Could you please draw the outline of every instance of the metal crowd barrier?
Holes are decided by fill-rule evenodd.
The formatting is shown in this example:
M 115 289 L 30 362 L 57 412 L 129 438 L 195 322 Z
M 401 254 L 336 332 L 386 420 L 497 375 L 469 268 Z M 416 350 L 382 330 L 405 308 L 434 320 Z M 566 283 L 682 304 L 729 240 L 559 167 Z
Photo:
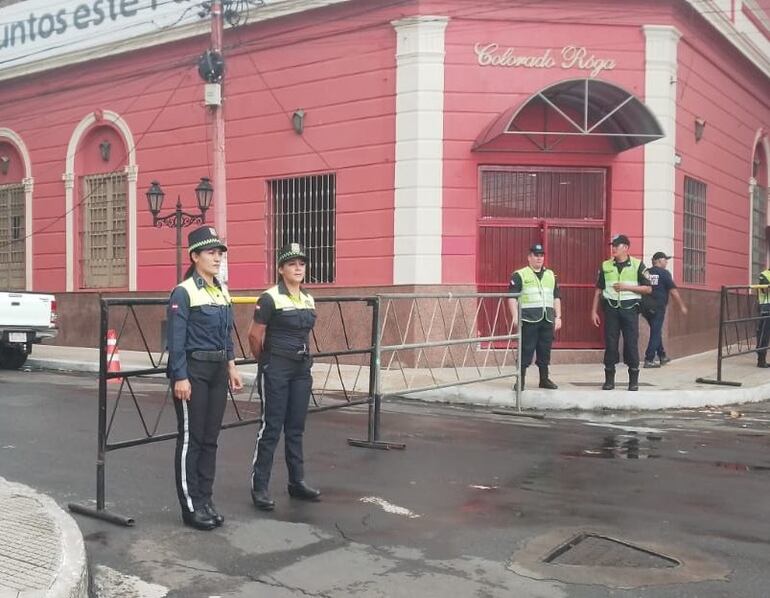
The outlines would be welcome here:
M 485 293 L 445 294 L 389 294 L 374 296 L 319 297 L 315 298 L 318 317 L 312 338 L 314 366 L 314 381 L 311 413 L 367 404 L 367 433 L 364 439 L 347 439 L 351 446 L 381 449 L 404 449 L 405 444 L 381 440 L 381 415 L 383 399 L 507 378 L 514 378 L 515 411 L 503 411 L 510 414 L 521 414 L 520 352 L 513 349 L 521 340 L 520 331 L 513 332 L 506 302 L 517 295 Z M 100 302 L 100 346 L 95 507 L 74 503 L 68 505 L 73 512 L 128 526 L 134 525 L 134 518 L 106 510 L 106 457 L 111 451 L 174 439 L 178 432 L 159 432 L 165 408 L 173 398 L 170 386 L 165 378 L 164 349 L 154 355 L 150 344 L 165 347 L 164 334 L 150 334 L 137 312 L 141 308 L 157 310 L 156 317 L 164 315 L 168 300 L 157 298 L 102 298 Z M 141 347 L 149 362 L 147 367 L 113 370 L 108 352 L 108 329 L 117 328 L 117 347 L 122 341 Z M 233 421 L 223 421 L 223 430 L 262 422 L 255 408 L 256 375 L 248 399 L 240 400 L 230 392 L 228 402 L 235 417 Z M 119 417 L 124 390 L 128 393 L 141 427 L 141 437 L 112 440 Z M 153 423 L 135 386 L 152 380 L 163 383 L 165 396 Z M 256 361 L 249 358 L 238 325 L 237 305 L 254 305 L 257 297 L 232 297 L 236 308 L 236 365 L 255 365 Z M 108 385 L 116 379 L 120 384 L 111 403 Z M 124 308 L 122 322 L 115 324 L 115 308 Z M 322 378 L 320 386 L 314 382 Z
M 149 338 L 157 335 L 160 347 L 166 346 L 163 334 L 153 334 L 143 326 L 143 320 L 136 311 L 142 308 L 164 311 L 169 300 L 153 298 L 102 298 L 100 302 L 100 352 L 98 397 L 96 484 L 96 507 L 74 503 L 67 506 L 73 512 L 128 526 L 134 525 L 134 518 L 106 510 L 106 469 L 108 452 L 177 438 L 175 416 L 173 420 L 174 432 L 158 431 L 166 407 L 173 399 L 170 386 L 165 378 L 164 349 L 153 354 Z M 369 406 L 366 439 L 348 439 L 351 445 L 378 448 L 389 448 L 386 443 L 379 442 L 379 417 L 375 417 L 375 401 L 373 387 L 375 368 L 369 367 L 374 358 L 373 343 L 378 315 L 378 301 L 373 297 L 317 297 L 316 302 L 320 322 L 313 334 L 313 359 L 323 367 L 328 364 L 328 371 L 320 388 L 314 384 L 310 412 L 318 412 L 365 404 Z M 112 371 L 112 354 L 108 360 L 108 331 L 112 328 L 117 329 L 117 347 L 123 339 L 141 347 L 148 361 L 147 367 Z M 240 400 L 230 392 L 228 402 L 235 420 L 223 422 L 222 429 L 261 423 L 261 412 L 257 418 L 255 395 L 256 375 L 248 399 Z M 112 441 L 111 437 L 120 421 L 120 407 L 125 394 L 129 396 L 141 427 L 142 436 Z M 149 406 L 135 387 L 151 380 L 164 382 L 165 395 L 154 420 L 149 419 Z M 243 336 L 235 325 L 236 365 L 256 365 L 256 361 L 247 357 Z M 354 336 L 346 319 L 345 309 L 355 312 L 348 317 L 367 322 L 370 331 L 360 328 Z M 255 304 L 256 297 L 233 297 L 233 304 Z M 108 392 L 108 384 L 119 379 L 119 386 L 114 394 Z M 123 318 L 114 323 L 116 308 L 124 308 Z M 337 384 L 330 384 L 331 372 L 336 369 L 338 376 Z M 356 359 L 365 361 L 368 377 L 361 380 L 364 363 L 356 363 Z M 353 377 L 352 389 L 347 380 Z
M 759 346 L 759 330 L 766 328 L 766 335 L 770 337 L 770 318 L 760 314 L 758 292 L 770 290 L 770 285 L 733 285 L 721 287 L 718 335 L 717 368 L 717 378 L 698 377 L 696 383 L 732 386 L 741 386 L 743 382 L 723 380 L 723 362 L 728 359 L 768 350 L 770 347 L 766 344 Z
M 521 354 L 517 349 L 521 340 L 521 326 L 514 332 L 507 304 L 508 300 L 518 296 L 504 293 L 436 293 L 432 294 L 380 294 L 378 298 L 383 316 L 378 326 L 374 349 L 378 366 L 374 386 L 375 395 L 380 400 L 386 397 L 396 397 L 507 378 L 514 378 L 515 412 L 495 410 L 500 413 L 517 414 L 522 413 L 521 394 Z M 519 303 L 519 322 L 521 322 L 521 307 Z

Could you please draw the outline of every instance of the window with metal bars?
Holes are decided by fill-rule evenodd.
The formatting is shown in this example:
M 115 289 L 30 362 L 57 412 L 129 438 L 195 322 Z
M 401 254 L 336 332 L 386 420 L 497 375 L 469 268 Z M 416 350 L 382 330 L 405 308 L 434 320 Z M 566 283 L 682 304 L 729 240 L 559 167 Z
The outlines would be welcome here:
M 336 174 L 320 174 L 271 180 L 267 181 L 266 220 L 268 242 L 266 243 L 268 271 L 268 275 L 271 280 L 277 280 L 278 276 L 276 261 L 278 250 L 286 244 L 296 242 L 303 246 L 308 256 L 306 283 L 331 283 L 335 281 L 336 259 Z
M 706 281 L 706 199 L 707 187 L 705 183 L 689 177 L 685 177 L 684 188 L 683 273 L 684 283 L 699 285 L 704 285 Z
M 25 286 L 25 201 L 24 185 L 20 184 L 11 184 L 9 185 L 0 185 L 0 289 L 15 290 L 23 290 Z
M 768 188 L 757 184 L 753 190 L 752 243 L 752 281 L 757 281 L 759 274 L 766 268 L 768 247 L 767 234 L 767 214 L 768 192 Z
M 81 238 L 81 248 L 82 284 L 83 288 L 122 288 L 127 286 L 127 261 L 126 241 L 127 237 L 126 202 L 127 178 L 125 174 L 113 173 L 83 176 L 83 198 Z

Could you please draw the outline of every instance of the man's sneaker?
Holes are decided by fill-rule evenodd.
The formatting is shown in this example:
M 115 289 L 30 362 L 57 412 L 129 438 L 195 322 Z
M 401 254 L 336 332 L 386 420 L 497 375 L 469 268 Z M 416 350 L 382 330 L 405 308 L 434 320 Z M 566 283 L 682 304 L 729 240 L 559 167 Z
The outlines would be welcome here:
M 671 360 L 672 359 L 667 356 L 663 356 L 659 358 L 660 362 L 661 367 L 662 366 L 668 364 Z
M 653 361 L 644 360 L 644 368 L 659 368 L 661 364 L 658 364 Z

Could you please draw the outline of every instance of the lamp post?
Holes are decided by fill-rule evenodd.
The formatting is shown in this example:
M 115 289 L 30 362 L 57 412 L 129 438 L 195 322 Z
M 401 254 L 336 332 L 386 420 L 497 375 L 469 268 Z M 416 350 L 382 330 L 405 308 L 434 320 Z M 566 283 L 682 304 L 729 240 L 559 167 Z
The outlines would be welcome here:
M 149 209 L 153 216 L 153 226 L 161 228 L 165 225 L 176 230 L 176 274 L 177 282 L 181 282 L 182 274 L 182 229 L 194 223 L 205 224 L 205 215 L 211 204 L 213 196 L 213 188 L 209 178 L 202 177 L 195 190 L 199 213 L 190 213 L 182 211 L 181 198 L 178 196 L 174 213 L 163 216 L 159 215 L 165 195 L 158 181 L 153 181 L 146 193 Z

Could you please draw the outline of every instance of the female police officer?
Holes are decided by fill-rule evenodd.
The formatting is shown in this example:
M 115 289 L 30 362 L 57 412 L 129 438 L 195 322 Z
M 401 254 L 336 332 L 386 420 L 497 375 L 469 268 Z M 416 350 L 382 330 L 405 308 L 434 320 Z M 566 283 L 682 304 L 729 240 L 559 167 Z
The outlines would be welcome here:
M 283 428 L 285 438 L 285 455 L 289 478 L 288 491 L 291 497 L 306 500 L 317 500 L 321 493 L 305 484 L 304 479 L 302 441 L 312 385 L 311 369 L 312 363 L 309 353 L 309 334 L 316 320 L 314 299 L 299 286 L 304 279 L 307 257 L 300 244 L 292 243 L 279 250 L 278 257 L 279 282 L 260 296 L 249 333 L 249 344 L 254 357 L 259 360 L 258 387 L 263 409 L 263 422 L 258 434 L 254 456 L 251 494 L 255 507 L 264 510 L 273 510 L 275 503 L 267 494 L 275 449 Z
M 235 366 L 232 337 L 233 318 L 230 298 L 226 287 L 217 280 L 222 254 L 227 249 L 212 227 L 205 226 L 192 231 L 188 236 L 191 264 L 184 281 L 171 292 L 168 308 L 168 374 L 172 382 L 178 430 L 175 460 L 176 485 L 184 523 L 200 530 L 209 530 L 223 523 L 224 519 L 216 510 L 211 500 L 215 469 L 217 441 L 226 404 L 228 383 L 234 390 L 242 388 L 241 378 Z

